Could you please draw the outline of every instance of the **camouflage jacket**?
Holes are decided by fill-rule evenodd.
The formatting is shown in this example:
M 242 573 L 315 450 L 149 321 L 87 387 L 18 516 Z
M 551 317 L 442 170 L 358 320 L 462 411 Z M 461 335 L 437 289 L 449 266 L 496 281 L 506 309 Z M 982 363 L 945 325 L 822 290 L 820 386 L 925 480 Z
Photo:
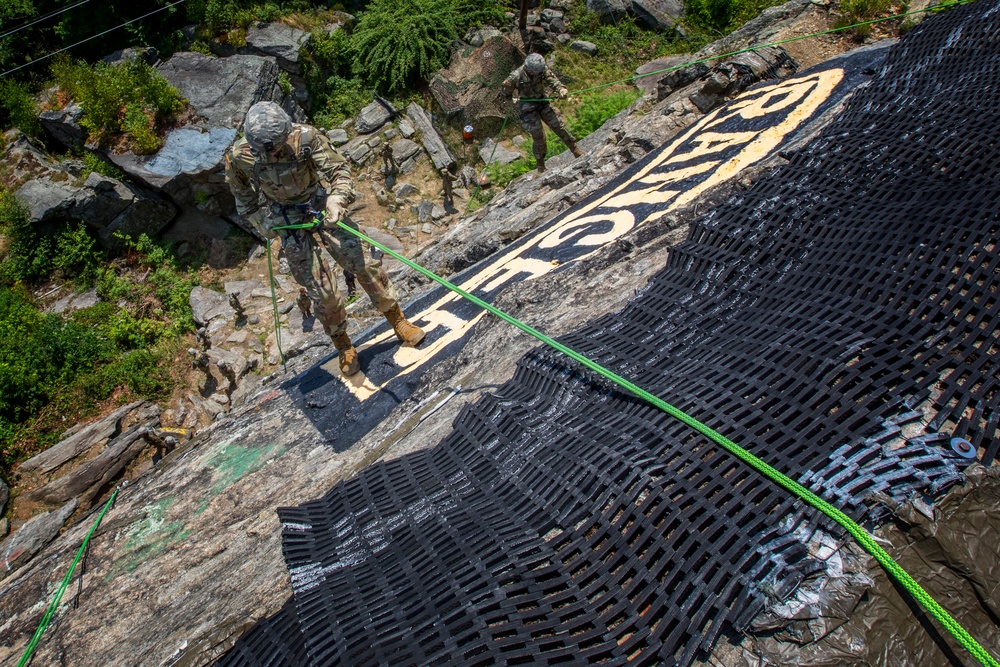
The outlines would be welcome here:
M 536 100 L 549 98 L 548 89 L 554 90 L 560 98 L 566 95 L 567 89 L 562 83 L 547 67 L 540 76 L 533 78 L 527 74 L 522 66 L 514 70 L 505 80 L 502 85 L 507 94 L 511 94 L 516 90 L 517 96 L 523 99 L 529 99 Z
M 307 125 L 294 124 L 284 147 L 279 151 L 276 162 L 267 162 L 256 158 L 245 138 L 239 139 L 225 156 L 225 178 L 236 199 L 237 212 L 246 219 L 262 208 L 274 204 L 283 205 L 305 203 L 311 200 L 319 187 L 323 187 L 330 196 L 339 198 L 342 205 L 350 204 L 355 198 L 354 182 L 347 162 L 335 149 L 324 134 Z

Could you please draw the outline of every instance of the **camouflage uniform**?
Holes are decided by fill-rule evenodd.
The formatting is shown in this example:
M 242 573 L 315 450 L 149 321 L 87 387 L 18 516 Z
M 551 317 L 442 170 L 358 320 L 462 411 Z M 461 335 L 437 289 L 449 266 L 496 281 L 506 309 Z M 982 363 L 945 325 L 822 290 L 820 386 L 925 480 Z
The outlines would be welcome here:
M 385 313 L 397 305 L 396 291 L 380 263 L 365 257 L 360 239 L 329 222 L 312 229 L 274 230 L 275 226 L 300 224 L 313 220 L 309 209 L 323 211 L 328 197 L 335 198 L 344 209 L 355 199 L 354 183 L 347 163 L 323 134 L 306 125 L 293 124 L 285 144 L 270 162 L 266 156 L 258 159 L 245 137 L 236 142 L 226 157 L 226 180 L 235 196 L 238 213 L 250 221 L 261 234 L 268 238 L 280 237 L 293 276 L 306 290 L 315 307 L 315 314 L 329 336 L 335 337 L 346 332 L 347 325 L 345 303 L 337 287 L 336 278 L 322 259 L 325 250 L 345 269 L 354 274 L 378 310 Z M 341 222 L 358 229 L 345 215 Z
M 533 153 L 538 163 L 543 164 L 547 149 L 545 134 L 542 121 L 546 123 L 566 145 L 575 151 L 576 147 L 575 139 L 564 126 L 557 112 L 548 101 L 522 101 L 519 106 L 520 120 L 525 130 L 531 134 L 533 142 Z M 516 91 L 516 96 L 524 100 L 545 100 L 549 97 L 548 90 L 554 90 L 559 98 L 567 95 L 567 89 L 557 77 L 547 68 L 540 74 L 534 77 L 529 74 L 523 65 L 512 71 L 502 85 L 508 96 Z

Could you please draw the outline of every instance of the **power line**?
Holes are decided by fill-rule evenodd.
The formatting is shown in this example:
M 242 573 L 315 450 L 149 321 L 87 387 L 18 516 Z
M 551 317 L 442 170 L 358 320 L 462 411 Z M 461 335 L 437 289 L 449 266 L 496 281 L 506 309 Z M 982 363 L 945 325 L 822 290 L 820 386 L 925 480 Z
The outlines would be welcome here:
M 29 23 L 23 25 L 0 35 L 0 39 L 5 38 L 19 31 L 46 20 L 52 17 L 89 2 L 91 0 L 80 0 L 82 1 L 59 10 L 54 11 Z
M 175 2 L 141 16 L 99 33 L 71 45 L 47 54 L 15 68 L 6 71 L 0 74 L 1 77 L 47 59 L 62 52 L 66 51 L 89 41 L 97 38 L 130 24 L 146 18 L 152 15 L 173 7 L 186 1 L 184 0 L 176 0 Z

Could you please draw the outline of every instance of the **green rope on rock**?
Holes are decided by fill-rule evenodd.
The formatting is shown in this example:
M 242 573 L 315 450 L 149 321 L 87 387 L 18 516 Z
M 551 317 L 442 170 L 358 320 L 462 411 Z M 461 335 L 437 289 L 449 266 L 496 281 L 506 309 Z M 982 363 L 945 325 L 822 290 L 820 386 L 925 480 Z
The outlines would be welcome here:
M 436 274 L 344 224 L 338 223 L 341 228 L 376 247 L 404 264 L 537 339 L 662 410 L 711 440 L 780 486 L 837 522 L 894 578 L 929 612 L 949 631 L 963 647 L 985 667 L 1000 667 L 1000 662 L 990 654 L 879 545 L 869 533 L 843 512 L 794 480 L 788 477 L 733 441 L 647 391 L 593 361 L 442 278 Z
M 107 512 L 113 504 L 121 487 L 117 487 L 113 492 L 85 537 L 60 585 L 57 590 L 32 638 L 29 642 L 17 666 L 22 667 L 28 664 L 43 634 L 54 617 L 62 598 L 71 580 L 76 567 L 83 556 L 93 535 Z

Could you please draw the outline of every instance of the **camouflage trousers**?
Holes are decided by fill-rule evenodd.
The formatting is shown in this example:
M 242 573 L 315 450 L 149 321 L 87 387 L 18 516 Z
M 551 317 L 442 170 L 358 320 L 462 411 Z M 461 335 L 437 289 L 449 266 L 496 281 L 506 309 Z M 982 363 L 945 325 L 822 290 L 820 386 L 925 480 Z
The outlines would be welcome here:
M 568 146 L 574 143 L 575 139 L 564 126 L 556 110 L 547 102 L 527 102 L 521 104 L 519 110 L 521 123 L 525 130 L 530 133 L 533 141 L 533 151 L 536 161 L 544 161 L 547 149 L 545 134 L 542 122 L 544 121 L 563 142 Z
M 381 263 L 365 255 L 361 241 L 343 229 L 326 223 L 314 229 L 279 230 L 282 246 L 294 279 L 305 288 L 314 305 L 315 314 L 327 334 L 334 337 L 346 332 L 347 325 L 345 301 L 337 286 L 337 277 L 326 260 L 331 256 L 344 270 L 352 272 L 377 309 L 384 313 L 397 304 L 396 292 Z M 358 230 L 357 224 L 345 219 L 346 224 Z

